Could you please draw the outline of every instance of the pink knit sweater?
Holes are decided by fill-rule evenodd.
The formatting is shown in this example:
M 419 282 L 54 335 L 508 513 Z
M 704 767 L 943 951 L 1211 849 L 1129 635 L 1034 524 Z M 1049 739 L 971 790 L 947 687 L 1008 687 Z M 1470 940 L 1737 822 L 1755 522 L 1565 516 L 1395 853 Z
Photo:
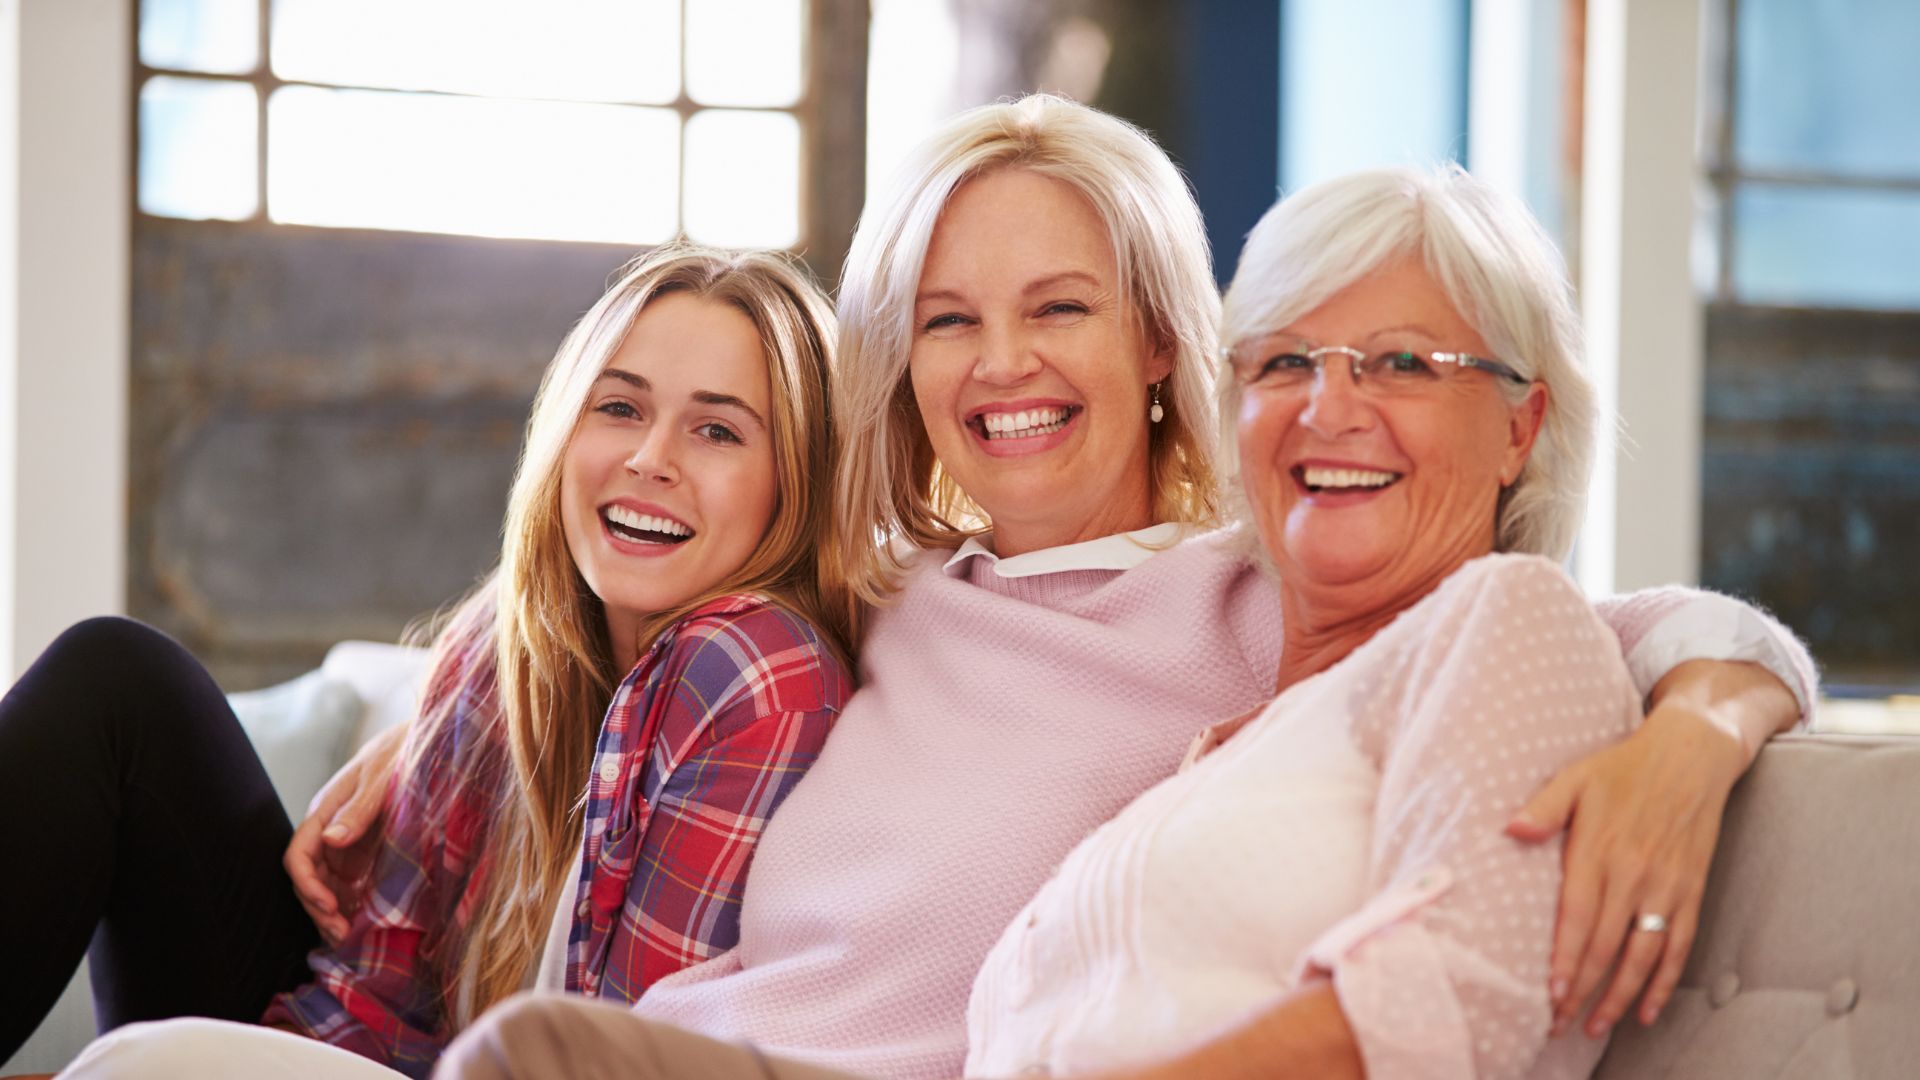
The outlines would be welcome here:
M 1080 839 L 1176 768 L 1197 729 L 1255 706 L 1272 696 L 1281 640 L 1276 586 L 1235 554 L 1233 539 L 1218 533 L 1190 539 L 1127 570 L 1071 570 L 1003 579 L 985 557 L 944 568 L 945 551 L 918 560 L 900 597 L 878 615 L 862 651 L 861 688 L 848 704 L 824 752 L 765 831 L 745 892 L 738 948 L 653 985 L 635 1011 L 714 1035 L 751 1040 L 763 1049 L 878 1077 L 958 1076 L 967 1049 L 966 1008 L 974 974 L 1003 929 Z M 1727 603 L 1686 590 L 1667 588 L 1601 607 L 1631 657 L 1717 655 L 1662 641 L 1659 625 L 1681 609 Z M 1811 694 L 1812 668 L 1791 636 L 1774 626 L 1774 641 L 1744 647 Z

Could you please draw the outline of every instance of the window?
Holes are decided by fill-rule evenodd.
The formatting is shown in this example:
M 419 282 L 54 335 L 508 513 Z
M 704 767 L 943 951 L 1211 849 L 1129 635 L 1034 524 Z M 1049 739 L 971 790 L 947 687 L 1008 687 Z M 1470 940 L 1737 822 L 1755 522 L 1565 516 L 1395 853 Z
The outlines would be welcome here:
M 1920 685 L 1920 569 L 1908 555 L 1920 547 L 1920 264 L 1910 254 L 1920 230 L 1920 113 L 1911 105 L 1911 45 L 1920 38 L 1920 7 L 1905 0 L 1718 0 L 1709 10 L 1704 185 L 1709 192 L 1706 326 L 1701 529 L 1703 583 L 1759 600 L 1805 637 L 1822 666 L 1829 693 L 1877 696 Z
M 722 246 L 792 247 L 807 239 L 802 199 L 809 93 L 803 0 L 294 0 L 141 0 L 138 208 L 157 216 L 646 244 L 681 235 Z
M 1716 196 L 1719 258 L 1712 290 L 1721 299 L 1773 305 L 1893 309 L 1920 308 L 1920 262 L 1912 258 L 1913 237 L 1920 236 L 1920 111 L 1912 107 L 1912 46 L 1920 37 L 1920 7 L 1905 0 L 1724 0 L 1721 110 L 1710 134 L 1708 180 Z

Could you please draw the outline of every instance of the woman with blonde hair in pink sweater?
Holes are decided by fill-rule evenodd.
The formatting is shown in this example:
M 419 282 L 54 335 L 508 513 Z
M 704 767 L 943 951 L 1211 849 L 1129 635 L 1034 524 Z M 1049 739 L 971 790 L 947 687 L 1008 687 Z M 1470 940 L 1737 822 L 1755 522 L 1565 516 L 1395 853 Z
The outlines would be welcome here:
M 832 550 L 866 602 L 856 691 L 817 763 L 765 832 L 744 899 L 739 947 L 652 985 L 635 1013 L 836 1069 L 879 1077 L 953 1077 L 964 1063 L 968 991 L 996 938 L 1078 841 L 1176 768 L 1195 729 L 1272 700 L 1286 633 L 1276 586 L 1221 523 L 1214 397 L 1219 307 L 1198 212 L 1177 170 L 1145 134 L 1110 116 L 1050 96 L 965 112 L 930 137 L 865 212 L 842 279 L 836 405 L 846 435 Z M 1657 971 L 1643 1004 L 1650 1015 L 1676 979 L 1726 793 L 1768 734 L 1792 722 L 1812 689 L 1810 666 L 1792 636 L 1753 610 L 1707 593 L 1659 589 L 1601 605 L 1651 716 L 1631 737 L 1560 773 L 1513 826 L 1540 841 L 1574 821 L 1551 972 L 1561 1013 L 1571 1016 L 1621 951 L 1630 912 L 1665 911 L 1674 928 L 1654 955 L 1635 940 L 1595 1017 L 1611 1022 Z M 568 1024 L 581 1010 L 538 1001 L 481 1023 L 462 1062 L 484 1073 Z M 1581 460 L 1528 474 L 1585 480 Z

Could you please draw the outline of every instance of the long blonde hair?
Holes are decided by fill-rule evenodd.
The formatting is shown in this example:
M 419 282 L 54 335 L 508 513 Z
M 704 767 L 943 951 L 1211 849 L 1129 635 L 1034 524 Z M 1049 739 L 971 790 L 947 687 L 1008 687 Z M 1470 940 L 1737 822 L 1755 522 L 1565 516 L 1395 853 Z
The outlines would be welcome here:
M 661 632 L 705 602 L 732 593 L 762 593 L 815 623 L 845 653 L 845 587 L 822 574 L 820 542 L 827 534 L 829 504 L 820 483 L 836 466 L 828 396 L 834 322 L 827 302 L 806 274 L 773 254 L 722 252 L 676 243 L 637 257 L 567 335 L 541 380 L 509 499 L 500 564 L 448 617 L 436 643 L 432 674 L 405 768 L 421 768 L 427 751 L 457 737 L 458 775 L 473 778 L 488 816 L 471 886 L 432 934 L 422 957 L 437 973 L 454 1030 L 524 985 L 581 836 L 581 801 L 601 720 L 621 673 L 613 668 L 604 609 L 572 561 L 564 534 L 559 497 L 564 456 L 592 386 L 647 303 L 666 293 L 682 292 L 733 305 L 753 320 L 769 365 L 777 502 L 768 530 L 744 566 L 707 592 L 646 619 L 637 646 L 642 656 Z M 488 732 L 454 732 L 460 723 L 489 726 Z
M 841 336 L 836 410 L 847 439 L 844 466 L 835 488 L 835 539 L 830 549 L 856 603 L 881 604 L 896 586 L 901 566 L 890 538 L 918 547 L 951 547 L 985 527 L 986 515 L 940 468 L 920 419 L 908 374 L 913 304 L 933 229 L 950 196 L 965 180 L 1002 168 L 1024 168 L 1067 183 L 1089 200 L 1108 229 L 1123 290 L 1142 317 L 1150 342 L 1168 349 L 1174 363 L 1161 392 L 1167 415 L 1149 432 L 1150 492 L 1156 520 L 1212 523 L 1220 510 L 1213 458 L 1217 442 L 1213 405 L 1219 301 L 1200 212 L 1178 170 L 1145 133 L 1117 118 L 1053 95 L 1035 94 L 1016 101 L 982 106 L 960 114 L 919 145 L 884 191 L 871 200 L 852 241 L 839 292 Z

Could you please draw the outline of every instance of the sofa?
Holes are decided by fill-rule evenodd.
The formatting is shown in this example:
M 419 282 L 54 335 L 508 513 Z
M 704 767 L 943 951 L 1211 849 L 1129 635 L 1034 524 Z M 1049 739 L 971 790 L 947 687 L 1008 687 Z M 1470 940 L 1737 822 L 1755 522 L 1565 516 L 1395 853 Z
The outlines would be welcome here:
M 1879 726 L 1878 716 L 1824 706 L 1811 734 L 1782 736 L 1771 742 L 1729 803 L 1725 832 L 1703 907 L 1702 929 L 1679 988 L 1660 1021 L 1650 1029 L 1629 1021 L 1619 1027 L 1597 1074 L 1603 1080 L 1840 1080 L 1920 1076 L 1920 905 L 1908 907 L 1920 893 L 1920 735 L 1858 735 L 1831 732 Z M 359 742 L 411 714 L 424 668 L 424 652 L 349 641 L 335 647 L 321 668 L 289 684 L 232 698 L 293 817 Z M 84 966 L 54 1012 L 0 1074 L 58 1069 L 92 1036 Z
M 1621 1024 L 1597 1073 L 1604 1080 L 1839 1080 L 1920 1076 L 1920 839 L 1920 737 L 1820 734 L 1777 737 L 1730 800 L 1725 834 L 1703 903 L 1701 932 L 1675 996 L 1655 1027 Z

